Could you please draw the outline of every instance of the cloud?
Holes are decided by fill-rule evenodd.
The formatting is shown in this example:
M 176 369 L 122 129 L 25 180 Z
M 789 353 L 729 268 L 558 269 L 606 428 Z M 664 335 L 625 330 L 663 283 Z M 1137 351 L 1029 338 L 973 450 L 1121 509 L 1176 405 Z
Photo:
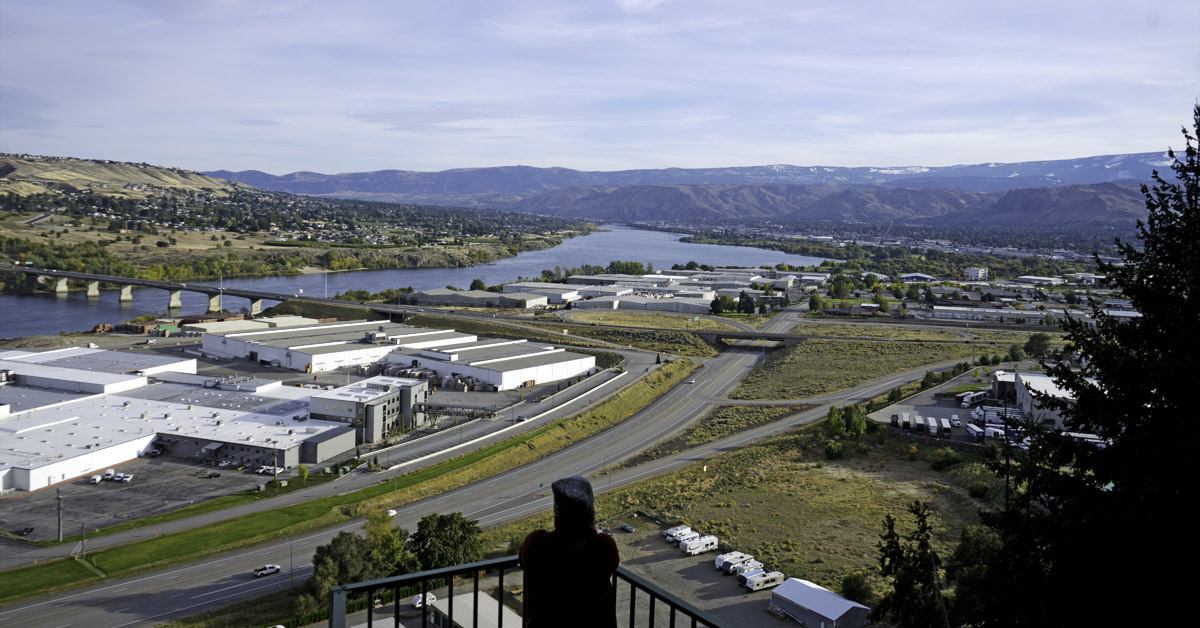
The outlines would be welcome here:
M 56 107 L 55 103 L 28 89 L 4 85 L 0 85 L 0 109 L 3 113 L 2 123 L 0 129 L 6 132 L 19 131 L 35 134 L 40 137 L 55 137 L 60 124 L 57 120 L 41 115 L 46 111 Z
M 282 123 L 273 120 L 255 119 L 243 119 L 238 121 L 238 123 L 243 125 L 260 127 L 273 126 L 278 126 Z

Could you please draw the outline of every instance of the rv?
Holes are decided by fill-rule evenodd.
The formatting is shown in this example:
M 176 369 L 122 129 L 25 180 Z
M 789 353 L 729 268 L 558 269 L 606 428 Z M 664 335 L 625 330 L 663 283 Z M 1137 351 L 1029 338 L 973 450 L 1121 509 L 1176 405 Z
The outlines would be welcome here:
M 750 555 L 743 554 L 741 557 L 733 559 L 728 559 L 721 565 L 720 569 L 726 573 L 732 573 L 738 565 L 755 559 Z
M 740 577 L 746 575 L 750 572 L 756 569 L 760 569 L 763 567 L 763 563 L 757 560 L 749 560 L 738 565 L 733 569 L 733 573 L 739 576 L 739 583 L 745 579 Z
M 686 531 L 690 531 L 690 527 L 686 525 L 682 525 L 669 528 L 663 532 L 664 538 L 668 539 L 682 532 Z
M 690 531 L 683 533 L 681 533 L 667 541 L 682 547 L 682 545 L 700 538 L 699 532 Z
M 738 586 L 745 586 L 748 579 L 752 577 L 766 573 L 762 565 L 756 561 L 753 561 L 760 566 L 758 566 L 737 574 Z
M 718 538 L 714 536 L 703 536 L 689 542 L 679 544 L 682 552 L 692 556 L 709 551 L 716 550 L 718 545 Z
M 756 591 L 776 586 L 782 583 L 786 580 L 786 576 L 780 572 L 776 571 L 749 577 L 746 581 L 745 586 L 752 591 Z
M 724 563 L 727 561 L 737 561 L 742 559 L 746 555 L 738 551 L 734 551 L 728 553 L 719 555 L 715 558 L 714 563 L 715 568 L 719 570 L 723 569 Z

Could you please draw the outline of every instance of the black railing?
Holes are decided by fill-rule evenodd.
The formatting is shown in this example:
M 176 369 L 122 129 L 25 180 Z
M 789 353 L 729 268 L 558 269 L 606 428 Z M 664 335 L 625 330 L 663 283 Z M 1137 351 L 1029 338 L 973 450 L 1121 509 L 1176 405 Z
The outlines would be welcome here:
M 378 625 L 400 627 L 401 602 L 409 595 L 419 595 L 421 604 L 421 627 L 425 628 L 431 624 L 428 597 L 431 588 L 447 587 L 445 617 L 456 625 L 480 628 L 480 577 L 495 571 L 497 595 L 495 599 L 485 592 L 483 604 L 494 603 L 496 607 L 495 628 L 504 628 L 504 580 L 506 571 L 520 569 L 517 555 L 496 559 L 353 584 L 331 587 L 330 628 L 347 628 L 348 612 L 357 612 L 364 605 L 367 614 L 366 626 L 376 626 L 376 607 L 390 601 L 393 606 L 390 622 L 385 619 Z M 706 613 L 683 601 L 641 577 L 619 566 L 613 580 L 619 594 L 622 580 L 629 584 L 628 613 L 618 608 L 618 626 L 637 627 L 663 625 L 669 628 L 679 626 L 725 628 L 723 624 Z M 470 618 L 454 618 L 455 577 L 469 578 L 473 601 L 470 605 Z M 648 610 L 639 609 L 639 591 L 648 598 Z M 660 601 L 666 608 L 655 609 Z M 628 618 L 628 624 L 621 623 L 623 616 Z M 519 628 L 519 624 L 509 628 Z

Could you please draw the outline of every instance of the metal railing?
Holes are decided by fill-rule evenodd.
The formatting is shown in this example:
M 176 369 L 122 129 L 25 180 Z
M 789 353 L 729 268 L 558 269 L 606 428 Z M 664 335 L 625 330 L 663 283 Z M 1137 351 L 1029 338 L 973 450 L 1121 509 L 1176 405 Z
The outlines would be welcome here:
M 505 571 L 519 569 L 519 557 L 511 556 L 501 558 L 364 582 L 331 587 L 330 628 L 347 628 L 348 613 L 360 611 L 359 606 L 366 607 L 366 626 L 376 626 L 376 606 L 390 600 L 393 605 L 390 621 L 385 620 L 378 625 L 399 628 L 401 624 L 401 604 L 407 595 L 419 595 L 421 602 L 421 628 L 431 625 L 428 603 L 430 589 L 447 587 L 446 618 L 457 625 L 479 628 L 480 577 L 495 572 L 497 590 L 502 593 L 495 598 L 484 592 L 484 603 L 494 602 L 497 610 L 495 628 L 503 628 L 505 606 L 503 600 Z M 614 584 L 619 594 L 622 580 L 629 585 L 628 612 L 618 609 L 618 626 L 655 628 L 660 611 L 667 615 L 663 620 L 668 628 L 679 626 L 725 628 L 724 624 L 643 578 L 619 566 L 614 576 Z M 458 586 L 469 585 L 474 602 L 462 612 L 470 612 L 471 618 L 454 617 L 455 577 L 470 578 L 470 583 L 458 582 Z M 648 598 L 648 611 L 639 614 L 639 592 Z M 655 610 L 658 603 L 664 604 L 665 609 Z M 621 623 L 625 616 L 629 623 Z M 410 617 L 407 625 L 414 625 Z M 351 597 L 361 598 L 355 602 Z

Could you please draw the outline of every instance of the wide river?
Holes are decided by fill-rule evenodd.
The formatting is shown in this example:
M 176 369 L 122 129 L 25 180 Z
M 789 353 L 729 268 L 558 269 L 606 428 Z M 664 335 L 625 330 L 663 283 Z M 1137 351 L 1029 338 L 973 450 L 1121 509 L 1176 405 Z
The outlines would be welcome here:
M 604 231 L 570 239 L 551 249 L 524 252 L 486 265 L 470 267 L 404 270 L 375 270 L 224 280 L 223 286 L 275 292 L 330 296 L 352 289 L 378 292 L 388 288 L 411 287 L 418 291 L 453 286 L 466 289 L 476 277 L 491 285 L 515 281 L 519 276 L 538 277 L 543 269 L 579 267 L 588 264 L 603 266 L 614 260 L 639 261 L 661 271 L 690 261 L 717 266 L 757 266 L 784 263 L 796 266 L 818 265 L 823 259 L 754 248 L 684 243 L 679 241 L 681 234 L 642 230 L 607 224 Z M 88 299 L 82 290 L 60 295 L 48 293 L 0 296 L 0 338 L 85 331 L 100 323 L 116 323 L 145 314 L 167 312 L 167 292 L 159 289 L 134 288 L 132 302 L 119 303 L 119 290 L 103 290 L 99 297 Z M 183 291 L 181 309 L 170 312 L 175 315 L 204 314 L 209 302 L 205 294 Z M 233 311 L 249 306 L 246 299 L 226 297 L 221 306 Z

